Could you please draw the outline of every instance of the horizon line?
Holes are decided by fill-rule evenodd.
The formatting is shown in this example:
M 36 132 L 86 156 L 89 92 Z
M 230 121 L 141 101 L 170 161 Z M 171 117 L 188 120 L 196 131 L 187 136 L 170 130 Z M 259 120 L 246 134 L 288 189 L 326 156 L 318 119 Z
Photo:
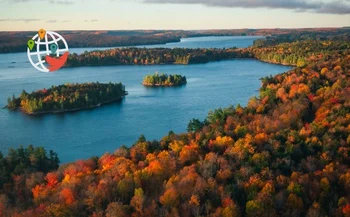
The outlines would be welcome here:
M 259 28 L 249 28 L 251 27 L 243 28 L 218 28 L 198 29 L 158 29 L 154 28 L 148 29 L 100 29 L 61 29 L 51 30 L 54 31 L 202 31 L 223 30 L 274 30 L 278 29 L 295 30 L 319 29 L 345 29 L 350 28 L 350 26 L 341 26 L 337 27 L 299 27 L 301 28 L 296 27 L 292 27 L 288 28 L 284 27 L 279 27 Z M 0 32 L 35 32 L 38 30 L 0 30 Z

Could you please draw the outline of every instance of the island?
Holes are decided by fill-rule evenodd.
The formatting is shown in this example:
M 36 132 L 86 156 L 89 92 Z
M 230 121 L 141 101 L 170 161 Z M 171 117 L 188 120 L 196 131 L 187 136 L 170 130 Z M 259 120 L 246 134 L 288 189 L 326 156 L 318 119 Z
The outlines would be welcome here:
M 143 80 L 142 84 L 145 86 L 149 86 L 153 87 L 158 86 L 178 86 L 185 85 L 187 82 L 186 78 L 187 77 L 176 74 L 173 75 L 169 74 L 170 75 L 162 73 L 160 75 L 157 71 L 154 75 L 146 75 Z
M 12 98 L 8 98 L 8 103 L 6 107 L 11 110 L 15 110 L 20 108 L 23 113 L 33 115 L 51 113 L 59 113 L 79 110 L 97 107 L 101 105 L 113 102 L 121 99 L 128 93 L 125 90 L 125 86 L 120 83 L 101 83 L 98 82 L 94 83 L 90 83 L 72 84 L 68 83 L 63 85 L 53 86 L 48 89 L 37 90 L 29 94 L 24 89 L 17 99 L 14 94 Z
M 86 52 L 79 54 L 74 53 L 69 56 L 65 65 L 65 67 L 101 66 L 124 65 L 166 65 L 179 64 L 181 65 L 198 64 L 206 63 L 214 61 L 230 60 L 240 58 L 254 58 L 251 52 L 247 50 L 233 47 L 231 48 L 194 48 L 196 49 L 188 48 L 144 48 L 128 47 L 126 48 L 116 48 L 105 50 L 97 50 Z

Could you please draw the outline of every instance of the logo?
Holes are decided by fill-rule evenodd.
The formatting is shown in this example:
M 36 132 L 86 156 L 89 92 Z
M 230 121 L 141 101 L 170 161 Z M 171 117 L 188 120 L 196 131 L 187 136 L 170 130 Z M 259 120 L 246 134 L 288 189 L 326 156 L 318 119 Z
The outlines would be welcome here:
M 68 49 L 68 45 L 65 39 L 59 34 L 55 32 L 51 31 L 45 31 L 44 29 L 40 29 L 36 35 L 31 38 L 33 39 L 28 40 L 27 44 L 28 48 L 27 49 L 27 53 L 28 59 L 32 66 L 38 70 L 44 72 L 52 72 L 57 70 L 61 68 L 65 63 L 67 59 L 69 54 Z

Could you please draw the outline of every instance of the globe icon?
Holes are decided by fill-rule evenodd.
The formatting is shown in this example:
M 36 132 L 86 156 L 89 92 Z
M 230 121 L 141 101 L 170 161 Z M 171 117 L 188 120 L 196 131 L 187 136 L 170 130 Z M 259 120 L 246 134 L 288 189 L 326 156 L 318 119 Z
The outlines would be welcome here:
M 27 54 L 29 62 L 31 63 L 33 67 L 40 71 L 44 72 L 48 72 L 50 71 L 48 67 L 47 66 L 47 62 L 45 59 L 46 56 L 55 55 L 53 56 L 59 57 L 63 54 L 67 52 L 68 52 L 68 45 L 65 39 L 59 34 L 55 32 L 51 31 L 46 31 L 46 33 L 43 29 L 44 33 L 45 34 L 41 35 L 37 34 L 33 37 L 31 42 L 33 43 L 32 48 L 27 47 Z M 54 52 L 53 51 L 53 47 L 54 49 L 55 47 Z

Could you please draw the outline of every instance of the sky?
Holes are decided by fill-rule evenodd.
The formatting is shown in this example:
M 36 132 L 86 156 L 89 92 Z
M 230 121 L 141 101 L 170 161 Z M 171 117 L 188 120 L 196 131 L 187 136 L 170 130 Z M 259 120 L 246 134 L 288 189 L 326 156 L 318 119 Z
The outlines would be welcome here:
M 252 28 L 297 28 L 320 27 L 339 27 L 350 26 L 350 0 L 0 0 L 0 31 L 35 31 L 42 28 L 50 30 L 123 30 L 146 29 L 182 29 L 186 30 L 203 29 L 229 29 Z

